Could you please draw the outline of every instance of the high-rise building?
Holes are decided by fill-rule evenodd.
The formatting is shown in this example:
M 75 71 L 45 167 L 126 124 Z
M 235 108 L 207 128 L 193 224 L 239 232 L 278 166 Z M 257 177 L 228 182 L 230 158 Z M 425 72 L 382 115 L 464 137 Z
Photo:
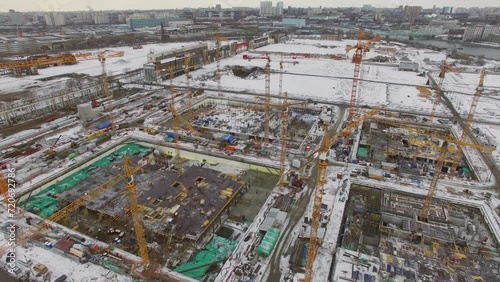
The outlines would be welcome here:
M 276 11 L 276 15 L 283 15 L 284 5 L 282 1 L 278 2 L 277 1 Z
M 500 25 L 478 25 L 474 26 L 467 26 L 465 29 L 463 36 L 463 41 L 488 41 L 491 36 L 496 34 L 500 34 Z
M 9 10 L 10 23 L 13 25 L 24 25 L 26 22 L 26 17 L 21 13 L 11 9 L 12 10 Z
M 422 10 L 422 7 L 420 6 L 405 6 L 405 11 L 408 17 L 408 18 L 410 25 L 414 25 L 416 19 Z
M 264 2 L 260 2 L 260 16 L 268 16 L 273 14 L 273 10 L 272 1 L 262 1 Z
M 450 14 L 454 13 L 454 9 L 453 7 L 445 6 L 444 8 L 443 6 L 442 13 L 445 14 Z
M 101 12 L 93 12 L 92 17 L 95 24 L 109 24 L 110 22 L 109 16 L 107 13 Z
M 60 13 L 47 13 L 45 16 L 46 24 L 50 26 L 62 26 L 66 24 L 65 19 L 66 21 L 65 15 Z

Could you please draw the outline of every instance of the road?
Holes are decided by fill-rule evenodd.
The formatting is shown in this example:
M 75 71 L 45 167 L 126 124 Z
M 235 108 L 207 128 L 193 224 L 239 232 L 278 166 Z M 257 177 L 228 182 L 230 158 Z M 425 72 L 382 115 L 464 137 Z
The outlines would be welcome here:
M 297 201 L 297 206 L 289 213 L 290 219 L 277 242 L 276 248 L 272 253 L 269 266 L 271 270 L 269 275 L 266 280 L 270 282 L 280 281 L 282 274 L 280 267 L 280 260 L 285 252 L 283 249 L 289 248 L 288 242 L 293 242 L 298 238 L 294 237 L 293 230 L 299 222 L 301 222 L 303 218 L 316 186 L 317 166 L 317 162 L 313 161 L 309 179 L 307 185 L 308 189 L 306 194 L 302 198 Z M 346 108 L 342 107 L 334 125 L 330 130 L 331 137 L 339 128 L 345 114 Z

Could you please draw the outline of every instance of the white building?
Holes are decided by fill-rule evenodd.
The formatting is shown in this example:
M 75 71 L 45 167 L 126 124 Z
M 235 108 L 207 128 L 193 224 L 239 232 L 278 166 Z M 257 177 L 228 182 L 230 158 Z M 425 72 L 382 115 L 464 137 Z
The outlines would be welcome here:
M 273 14 L 273 10 L 272 1 L 264 1 L 260 3 L 260 16 L 268 16 Z
M 491 25 L 479 25 L 475 26 L 467 26 L 465 29 L 463 37 L 463 41 L 486 41 L 492 35 L 496 34 L 500 34 L 500 25 L 493 26 Z
M 276 11 L 276 15 L 283 15 L 284 6 L 282 1 L 278 2 L 277 1 Z
M 109 16 L 107 13 L 101 12 L 93 12 L 92 17 L 95 24 L 109 24 L 110 21 Z
M 22 13 L 14 11 L 15 10 L 9 10 L 10 23 L 13 25 L 23 25 L 26 23 L 26 19 L 24 15 Z
M 50 26 L 62 26 L 66 24 L 65 20 L 66 20 L 65 16 L 64 14 L 56 13 L 47 13 L 45 16 L 46 24 Z

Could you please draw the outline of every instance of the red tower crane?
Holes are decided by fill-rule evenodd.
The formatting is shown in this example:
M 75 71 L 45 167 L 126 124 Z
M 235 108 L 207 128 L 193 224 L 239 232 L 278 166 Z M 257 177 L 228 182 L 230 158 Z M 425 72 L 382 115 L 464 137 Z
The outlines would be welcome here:
M 353 79 L 352 91 L 350 99 L 348 118 L 347 123 L 350 124 L 353 120 L 354 114 L 354 110 L 356 99 L 357 92 L 359 81 L 359 76 L 361 68 L 361 65 L 363 54 L 369 51 L 369 45 L 377 41 L 381 40 L 381 37 L 379 36 L 365 42 L 362 41 L 363 33 L 360 28 L 357 33 L 358 41 L 355 46 L 350 46 L 346 48 L 346 53 L 354 49 L 355 51 L 352 61 L 355 65 Z M 348 141 L 349 143 L 349 138 L 346 138 L 346 145 Z

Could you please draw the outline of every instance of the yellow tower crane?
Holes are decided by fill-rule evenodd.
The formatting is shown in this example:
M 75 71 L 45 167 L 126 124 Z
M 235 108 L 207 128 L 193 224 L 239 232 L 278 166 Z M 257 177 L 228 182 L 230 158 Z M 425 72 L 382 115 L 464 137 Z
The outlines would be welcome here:
M 178 122 L 180 121 L 193 136 L 199 136 L 198 132 L 192 127 L 190 122 L 185 121 L 177 112 L 175 108 L 175 93 L 173 81 L 173 71 L 175 71 L 171 68 L 169 69 L 170 83 L 169 89 L 171 96 L 170 109 L 172 116 L 172 126 L 174 133 L 174 140 L 176 152 L 176 157 L 175 155 L 176 163 L 176 167 L 179 177 L 182 173 L 182 162 L 180 150 L 179 129 Z
M 136 191 L 136 187 L 133 176 L 133 171 L 130 167 L 128 160 L 125 155 L 123 158 L 123 168 L 124 174 L 127 179 L 126 188 L 128 196 L 130 207 L 130 211 L 132 216 L 137 242 L 138 242 L 139 254 L 142 260 L 142 264 L 145 265 L 149 264 L 150 260 L 145 237 L 144 229 L 143 229 L 141 213 L 139 209 L 138 200 Z
M 485 75 L 486 74 L 486 70 L 484 67 L 481 72 L 480 79 L 478 86 L 474 95 L 472 103 L 466 120 L 464 125 L 462 134 L 459 140 L 462 142 L 466 141 L 469 134 L 472 122 L 479 100 L 480 96 L 482 95 Z M 451 169 L 450 174 L 454 176 L 459 165 L 462 155 L 462 150 L 458 149 L 455 156 Z
M 427 221 L 429 214 L 430 206 L 432 202 L 434 196 L 437 190 L 437 185 L 441 175 L 445 160 L 448 149 L 448 144 L 453 143 L 459 146 L 465 147 L 465 146 L 474 148 L 486 151 L 494 151 L 497 149 L 492 147 L 487 147 L 474 144 L 466 143 L 459 140 L 453 140 L 450 135 L 448 138 L 443 138 L 439 156 L 435 168 L 435 173 L 431 181 L 425 201 L 420 216 L 420 221 Z
M 326 182 L 326 174 L 328 162 L 328 156 L 331 146 L 342 137 L 347 138 L 355 128 L 357 128 L 364 120 L 373 116 L 382 108 L 379 106 L 368 112 L 363 116 L 357 120 L 351 122 L 333 138 L 330 137 L 328 131 L 328 126 L 325 124 L 324 135 L 319 150 L 318 167 L 315 191 L 314 192 L 314 197 L 311 227 L 306 265 L 305 282 L 312 282 L 313 267 L 316 253 L 317 233 L 319 227 L 321 214 L 321 208 L 324 186 Z
M 221 60 L 221 42 L 225 42 L 229 41 L 229 39 L 219 36 L 219 34 L 216 34 L 215 38 L 216 42 L 216 52 L 217 72 L 217 92 L 218 96 L 223 96 L 222 91 L 221 80 L 222 74 L 220 62 Z
M 439 81 L 435 99 L 433 105 L 433 107 L 431 112 L 430 123 L 434 122 L 434 118 L 436 114 L 437 105 L 439 104 L 441 99 L 442 93 L 442 88 L 446 74 L 446 73 L 450 71 L 462 78 L 462 77 L 458 71 L 445 61 L 443 61 L 440 72 L 439 76 L 440 80 Z
M 190 71 L 191 55 L 190 55 L 186 57 L 185 62 L 185 67 L 186 83 L 187 101 L 188 115 L 188 119 L 189 123 L 192 123 L 193 119 L 192 106 L 192 92 L 190 88 Z
M 288 114 L 289 109 L 288 102 L 288 93 L 284 92 L 283 102 L 281 112 L 282 110 L 281 125 L 281 142 L 280 165 L 280 172 L 279 181 L 278 185 L 280 189 L 283 189 L 283 185 L 285 176 L 286 162 L 287 148 Z
M 182 174 L 182 161 L 180 155 L 179 130 L 177 120 L 177 116 L 173 114 L 175 111 L 175 98 L 173 80 L 173 69 L 171 68 L 169 69 L 170 75 L 169 73 L 170 79 L 170 92 L 171 96 L 170 109 L 172 113 L 172 126 L 174 133 L 174 140 L 176 152 L 176 156 L 175 156 L 177 172 L 179 176 Z
M 125 174 L 121 173 L 114 176 L 100 185 L 88 191 L 82 196 L 64 207 L 48 217 L 35 226 L 24 231 L 18 232 L 16 239 L 16 245 L 23 245 L 38 233 L 43 230 L 49 228 L 48 222 L 52 222 L 57 223 L 76 211 L 90 201 L 96 198 L 114 185 L 126 178 Z M 0 247 L 0 257 L 2 256 L 11 249 L 10 243 L 6 243 Z M 129 174 L 134 174 L 143 167 L 144 163 L 142 163 L 129 170 Z

